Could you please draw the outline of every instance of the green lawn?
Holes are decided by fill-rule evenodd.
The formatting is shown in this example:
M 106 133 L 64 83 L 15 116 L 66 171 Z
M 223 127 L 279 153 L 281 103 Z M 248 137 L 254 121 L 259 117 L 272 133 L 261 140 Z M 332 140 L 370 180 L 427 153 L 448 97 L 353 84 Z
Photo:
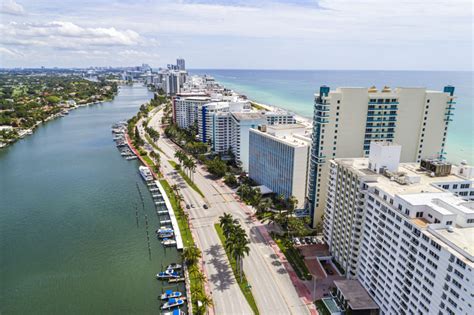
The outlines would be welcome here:
M 197 185 L 187 176 L 182 169 L 180 169 L 177 163 L 171 160 L 168 160 L 168 161 L 172 166 L 175 170 L 178 170 L 178 172 L 181 176 L 191 188 L 192 188 L 204 198 L 204 195 Z
M 273 236 L 275 242 L 276 242 L 280 249 L 284 254 L 289 263 L 291 264 L 297 275 L 301 280 L 311 280 L 312 276 L 309 271 L 303 259 L 297 249 L 294 248 L 291 242 L 285 238 L 278 236 Z
M 252 293 L 251 288 L 248 287 L 249 285 L 244 274 L 243 273 L 242 282 L 240 282 L 240 278 L 238 274 L 237 275 L 236 264 L 235 259 L 225 250 L 235 277 L 238 284 L 247 301 L 255 314 L 259 314 L 258 308 Z M 225 249 L 224 244 L 226 239 L 220 226 L 218 223 L 214 224 L 214 225 L 221 242 Z

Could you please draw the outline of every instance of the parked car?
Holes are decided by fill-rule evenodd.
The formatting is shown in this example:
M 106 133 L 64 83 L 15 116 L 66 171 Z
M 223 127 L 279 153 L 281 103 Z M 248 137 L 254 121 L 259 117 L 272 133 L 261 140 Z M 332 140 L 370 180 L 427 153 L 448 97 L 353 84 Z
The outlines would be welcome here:
M 209 208 L 206 203 L 205 205 L 204 203 L 203 207 L 204 209 L 208 209 Z
M 313 244 L 318 244 L 318 241 L 315 235 L 314 237 L 313 235 L 312 240 Z
M 306 243 L 309 244 L 313 243 L 312 242 L 311 238 L 310 237 L 306 237 L 304 238 Z
M 194 204 L 191 204 L 191 208 L 194 208 L 195 207 Z
M 188 204 L 186 204 L 186 209 L 190 209 L 190 205 Z
M 305 240 L 302 236 L 300 239 L 301 244 L 306 244 Z
M 296 245 L 301 245 L 301 244 L 300 240 L 296 237 L 293 238 L 293 243 Z

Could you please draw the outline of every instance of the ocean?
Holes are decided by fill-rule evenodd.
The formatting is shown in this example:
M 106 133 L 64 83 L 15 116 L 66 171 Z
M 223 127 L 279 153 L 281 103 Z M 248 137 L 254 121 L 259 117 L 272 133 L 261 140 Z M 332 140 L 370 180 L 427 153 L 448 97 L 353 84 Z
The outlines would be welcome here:
M 446 148 L 448 161 L 456 163 L 466 159 L 470 164 L 474 163 L 474 105 L 473 72 L 425 71 L 366 71 L 300 70 L 231 70 L 197 69 L 190 70 L 190 74 L 208 74 L 224 85 L 258 102 L 283 108 L 302 116 L 311 118 L 313 113 L 313 102 L 314 94 L 321 85 L 327 85 L 333 89 L 344 86 L 361 87 L 369 87 L 374 85 L 380 89 L 384 86 L 397 87 L 424 87 L 434 90 L 442 90 L 445 85 L 455 85 L 455 94 L 458 98 L 454 118 L 454 122 L 450 124 Z

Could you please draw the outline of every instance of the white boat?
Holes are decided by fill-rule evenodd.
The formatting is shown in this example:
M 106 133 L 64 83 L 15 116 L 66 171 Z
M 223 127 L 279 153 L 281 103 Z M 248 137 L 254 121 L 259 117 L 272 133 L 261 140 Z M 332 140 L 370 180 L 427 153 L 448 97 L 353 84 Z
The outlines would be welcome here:
M 165 239 L 167 238 L 163 239 L 163 241 L 161 241 L 161 244 L 165 246 L 172 246 L 176 245 L 177 242 L 176 241 L 171 239 Z
M 165 302 L 161 308 L 164 310 L 166 309 L 170 309 L 174 307 L 178 307 L 184 305 L 184 300 L 180 299 L 176 299 L 172 298 Z
M 161 295 L 161 299 L 164 300 L 170 299 L 173 298 L 178 298 L 182 297 L 182 293 L 178 291 L 167 290 Z
M 157 279 L 167 279 L 178 278 L 181 276 L 177 272 L 171 269 L 168 269 L 163 272 L 160 272 L 156 275 Z
M 161 315 L 185 315 L 185 314 L 182 310 L 178 309 L 175 309 L 171 311 L 166 311 L 161 313 Z
M 145 166 L 140 166 L 139 169 L 139 171 L 142 177 L 145 181 L 152 181 L 153 179 L 152 173 L 151 172 L 149 168 Z
M 168 270 L 172 269 L 173 270 L 179 270 L 183 267 L 181 265 L 176 263 L 171 263 L 173 264 L 168 265 L 166 269 Z
M 133 155 L 129 156 L 128 157 L 127 155 L 126 160 L 133 160 L 139 158 L 137 156 Z
M 157 234 L 157 238 L 160 239 L 165 239 L 170 238 L 174 236 L 174 232 L 165 232 L 167 233 L 163 233 Z

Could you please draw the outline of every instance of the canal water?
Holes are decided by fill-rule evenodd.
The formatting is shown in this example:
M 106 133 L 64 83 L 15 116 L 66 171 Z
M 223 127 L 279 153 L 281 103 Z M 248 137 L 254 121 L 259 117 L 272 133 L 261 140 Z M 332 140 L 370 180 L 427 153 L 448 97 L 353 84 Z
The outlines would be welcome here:
M 73 110 L 68 116 L 44 124 L 32 135 L 7 148 L 0 151 L 0 314 L 159 314 L 160 301 L 156 298 L 164 288 L 154 275 L 168 264 L 179 260 L 176 249 L 164 249 L 155 237 L 155 230 L 159 224 L 151 196 L 138 173 L 138 161 L 128 161 L 121 157 L 113 142 L 110 128 L 113 123 L 133 116 L 141 105 L 153 96 L 144 86 L 123 86 L 113 101 Z M 151 247 L 151 260 L 149 256 L 144 214 L 148 216 Z M 135 183 L 138 183 L 144 198 L 143 210 Z M 135 205 L 139 206 L 139 224 L 137 228 Z

